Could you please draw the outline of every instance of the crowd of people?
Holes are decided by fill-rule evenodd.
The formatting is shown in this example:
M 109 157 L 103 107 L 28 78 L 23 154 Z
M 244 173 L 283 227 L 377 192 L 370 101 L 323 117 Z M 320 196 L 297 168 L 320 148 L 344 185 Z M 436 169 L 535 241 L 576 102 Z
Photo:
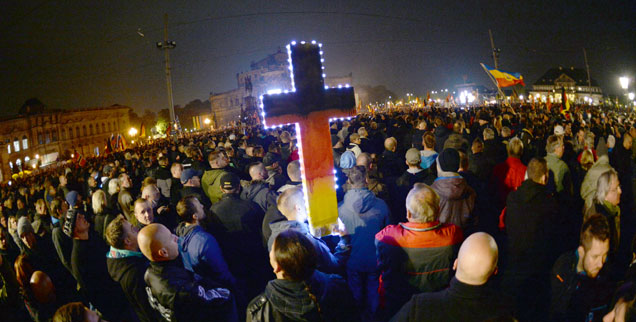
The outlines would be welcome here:
M 308 222 L 296 136 L 293 126 L 271 129 L 255 126 L 162 139 L 88 160 L 85 164 L 70 163 L 0 185 L 0 321 L 501 321 L 636 321 L 636 219 L 634 206 L 636 114 L 590 106 L 577 106 L 565 115 L 556 108 L 521 106 L 485 106 L 468 109 L 424 108 L 361 116 L 330 123 L 337 188 L 339 224 L 329 236 L 314 236 Z

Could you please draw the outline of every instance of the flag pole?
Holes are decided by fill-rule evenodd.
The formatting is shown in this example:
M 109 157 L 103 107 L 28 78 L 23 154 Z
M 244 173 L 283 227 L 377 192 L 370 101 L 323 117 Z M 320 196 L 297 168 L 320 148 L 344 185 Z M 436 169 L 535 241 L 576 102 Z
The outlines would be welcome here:
M 499 94 L 501 94 L 502 98 L 505 98 L 505 96 L 502 91 L 497 81 L 496 80 L 488 70 L 483 63 L 480 63 L 481 66 L 484 70 L 491 80 L 496 86 Z M 497 101 L 499 101 L 498 99 Z

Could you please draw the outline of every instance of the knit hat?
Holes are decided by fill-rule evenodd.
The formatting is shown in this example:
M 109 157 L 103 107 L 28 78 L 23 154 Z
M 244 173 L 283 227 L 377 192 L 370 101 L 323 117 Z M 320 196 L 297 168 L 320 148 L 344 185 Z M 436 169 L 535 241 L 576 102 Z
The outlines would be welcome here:
M 460 163 L 460 156 L 456 149 L 448 148 L 442 151 L 439 155 L 437 159 L 441 169 L 443 171 L 455 172 L 458 171 Z
M 239 187 L 240 185 L 240 178 L 235 174 L 231 173 L 227 173 L 223 174 L 220 179 L 220 186 L 225 190 L 232 190 Z
M 196 176 L 200 178 L 199 179 L 201 178 L 202 172 L 194 169 L 192 168 L 188 168 L 182 172 L 180 179 L 181 183 L 184 184 L 189 180 Z
M 352 151 L 348 150 L 341 155 L 340 162 L 340 168 L 345 169 L 349 169 L 356 165 L 356 159 L 355 155 Z
M 17 228 L 18 236 L 20 236 L 20 237 L 25 233 L 30 232 L 34 232 L 34 230 L 29 220 L 25 215 L 18 220 Z
M 66 194 L 65 199 L 71 208 L 76 206 L 77 201 L 78 197 L 78 192 L 73 190 L 74 191 L 70 191 Z
M 405 158 L 408 164 L 419 164 L 421 161 L 420 151 L 418 149 L 414 148 L 410 148 L 406 153 Z

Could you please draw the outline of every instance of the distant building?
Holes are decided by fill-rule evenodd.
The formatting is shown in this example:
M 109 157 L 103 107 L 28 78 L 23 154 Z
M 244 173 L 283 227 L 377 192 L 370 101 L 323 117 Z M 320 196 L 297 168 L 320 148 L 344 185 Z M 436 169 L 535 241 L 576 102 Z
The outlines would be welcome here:
M 19 115 L 0 118 L 0 142 L 4 144 L 0 151 L 0 181 L 6 181 L 10 179 L 11 174 L 47 165 L 59 160 L 68 160 L 74 152 L 81 153 L 84 157 L 95 156 L 103 152 L 107 139 L 112 134 L 118 134 L 124 135 L 128 130 L 130 107 L 115 105 L 109 107 L 91 108 L 71 110 L 53 110 L 47 109 L 42 106 L 32 109 L 27 106 L 22 108 Z
M 569 101 L 579 104 L 586 103 L 596 105 L 600 104 L 603 95 L 602 91 L 595 79 L 590 79 L 590 86 L 588 86 L 588 79 L 586 70 L 572 67 L 568 68 L 559 67 L 557 68 L 551 68 L 532 85 L 532 89 L 528 94 L 543 102 L 547 102 L 548 98 L 554 103 L 561 103 L 562 99 L 562 90 L 564 87 Z
M 277 52 L 269 55 L 263 59 L 250 64 L 250 70 L 245 72 L 237 73 L 237 88 L 225 92 L 217 93 L 211 93 L 210 98 L 212 113 L 215 117 L 217 126 L 222 126 L 238 121 L 241 113 L 241 109 L 246 107 L 245 97 L 248 96 L 246 89 L 246 84 L 248 77 L 252 85 L 252 95 L 257 98 L 271 90 L 291 90 L 291 80 L 289 72 L 288 54 L 279 48 Z M 352 84 L 352 73 L 345 76 L 328 76 L 325 80 L 326 85 L 332 87 L 339 85 Z

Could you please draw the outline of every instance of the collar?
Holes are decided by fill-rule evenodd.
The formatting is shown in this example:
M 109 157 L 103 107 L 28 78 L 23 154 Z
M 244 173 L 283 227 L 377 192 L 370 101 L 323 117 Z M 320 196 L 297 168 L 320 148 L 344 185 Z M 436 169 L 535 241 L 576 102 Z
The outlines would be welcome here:
M 434 222 L 419 223 L 413 222 L 399 223 L 400 226 L 404 229 L 411 231 L 422 232 L 434 230 L 442 226 L 442 225 L 443 224 L 438 221 L 432 221 Z
M 138 257 L 142 257 L 144 256 L 141 252 L 133 251 L 122 249 L 118 249 L 111 246 L 109 251 L 106 255 L 107 258 L 115 258 Z
M 420 168 L 414 169 L 409 168 L 408 170 L 407 168 L 407 172 L 411 174 L 416 174 L 424 170 Z

